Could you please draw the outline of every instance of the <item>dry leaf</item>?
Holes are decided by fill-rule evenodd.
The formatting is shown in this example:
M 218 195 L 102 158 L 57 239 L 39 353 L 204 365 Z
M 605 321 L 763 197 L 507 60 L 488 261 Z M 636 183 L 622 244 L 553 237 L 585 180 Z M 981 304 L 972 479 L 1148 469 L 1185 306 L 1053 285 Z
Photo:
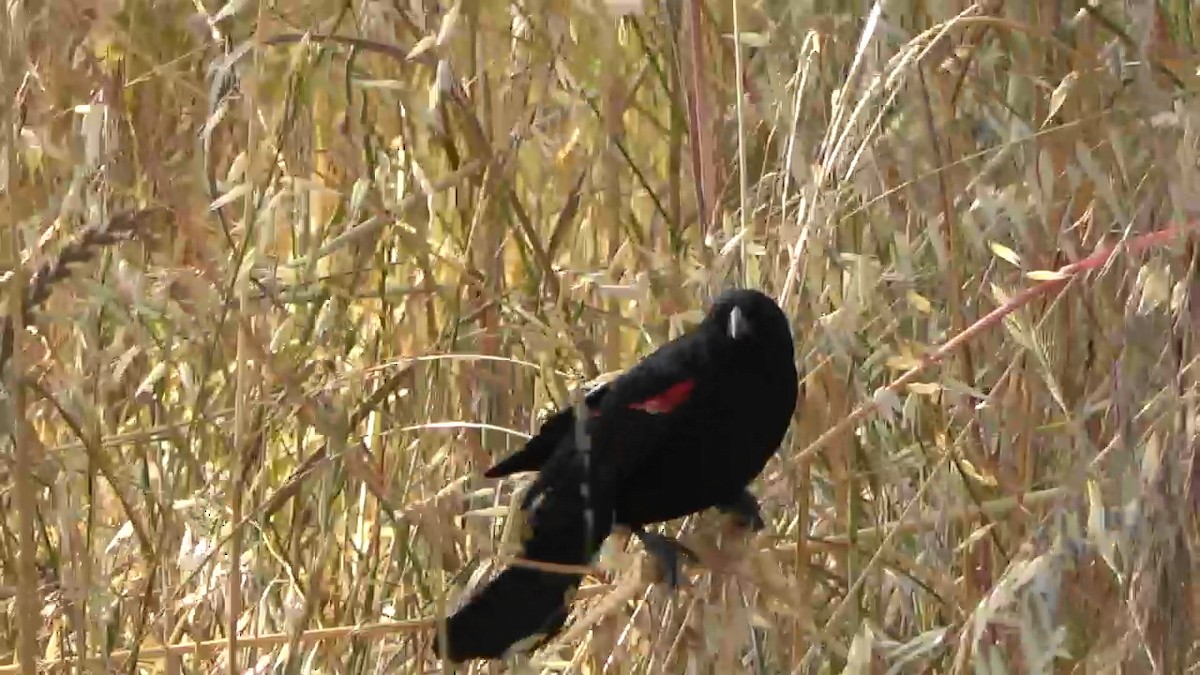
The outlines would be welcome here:
M 1020 267 L 1021 265 L 1020 257 L 1011 249 L 1004 245 L 994 241 L 989 241 L 988 245 L 994 254 L 998 257 L 1010 263 L 1015 266 Z

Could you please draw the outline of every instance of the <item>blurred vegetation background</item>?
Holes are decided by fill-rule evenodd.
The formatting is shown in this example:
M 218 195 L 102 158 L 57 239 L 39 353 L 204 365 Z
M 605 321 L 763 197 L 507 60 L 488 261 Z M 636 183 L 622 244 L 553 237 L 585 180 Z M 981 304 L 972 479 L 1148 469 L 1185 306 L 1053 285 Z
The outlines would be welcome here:
M 688 586 L 673 596 L 641 575 L 639 547 L 612 547 L 582 591 L 567 635 L 523 664 L 471 666 L 472 672 L 757 673 L 1186 673 L 1196 669 L 1198 520 L 1196 244 L 1185 235 L 1110 262 L 1024 304 L 897 391 L 882 389 L 952 337 L 1062 266 L 1135 236 L 1192 225 L 1200 205 L 1199 12 L 1186 0 L 855 2 L 840 0 L 331 1 L 14 0 L 0 16 L 0 247 L 8 325 L 0 461 L 0 664 L 14 664 L 21 649 L 75 672 L 432 672 L 433 620 L 501 564 L 512 484 L 483 481 L 478 473 L 537 427 L 537 414 L 587 378 L 621 369 L 692 323 L 718 289 L 746 283 L 777 295 L 793 319 L 805 388 L 788 441 L 755 486 L 770 525 L 755 537 L 732 532 L 711 512 L 666 527 L 703 553 Z M 809 453 L 803 450 L 859 407 L 878 407 Z

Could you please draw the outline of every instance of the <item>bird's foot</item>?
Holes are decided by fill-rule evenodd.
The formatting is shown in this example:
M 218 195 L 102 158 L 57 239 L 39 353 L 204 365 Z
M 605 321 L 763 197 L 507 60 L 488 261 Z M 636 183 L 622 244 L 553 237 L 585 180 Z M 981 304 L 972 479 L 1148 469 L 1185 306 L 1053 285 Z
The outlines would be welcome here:
M 643 528 L 639 527 L 632 530 L 652 557 L 657 561 L 664 577 L 672 590 L 677 588 L 682 577 L 681 556 L 692 562 L 699 561 L 694 552 L 673 538 L 647 531 Z
M 728 504 L 718 505 L 718 510 L 732 517 L 738 526 L 758 532 L 765 528 L 765 523 L 761 515 L 756 498 L 748 491 L 743 490 L 738 498 Z

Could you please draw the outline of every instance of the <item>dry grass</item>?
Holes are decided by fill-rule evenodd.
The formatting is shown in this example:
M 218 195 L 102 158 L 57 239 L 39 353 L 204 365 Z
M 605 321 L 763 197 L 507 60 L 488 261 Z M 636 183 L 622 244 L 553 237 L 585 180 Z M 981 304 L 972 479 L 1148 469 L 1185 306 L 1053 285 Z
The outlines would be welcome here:
M 478 471 L 534 430 L 539 407 L 564 401 L 578 379 L 620 369 L 688 324 L 717 288 L 746 283 L 777 293 L 794 319 L 806 386 L 788 441 L 756 485 L 770 526 L 748 541 L 709 512 L 682 524 L 706 564 L 675 597 L 643 580 L 636 547 L 608 550 L 579 596 L 568 633 L 518 668 L 617 673 L 1187 673 L 1200 664 L 1194 621 L 1200 507 L 1197 249 L 1193 230 L 1200 208 L 1199 14 L 1185 1 L 1076 3 L 889 3 L 885 9 L 842 1 L 645 3 L 621 19 L 604 3 L 214 3 L 47 1 L 0 12 L 0 212 L 12 236 L 0 238 L 7 301 L 0 479 L 0 660 L 124 672 L 430 672 L 434 620 L 499 564 L 513 484 L 482 481 Z

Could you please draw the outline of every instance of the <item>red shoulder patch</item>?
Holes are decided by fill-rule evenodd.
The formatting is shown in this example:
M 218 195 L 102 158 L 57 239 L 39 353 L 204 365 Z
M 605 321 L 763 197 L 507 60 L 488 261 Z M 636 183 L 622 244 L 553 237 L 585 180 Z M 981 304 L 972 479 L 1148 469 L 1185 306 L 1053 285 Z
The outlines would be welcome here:
M 665 391 L 644 401 L 633 403 L 627 406 L 631 409 L 641 410 L 653 414 L 660 414 L 670 412 L 686 401 L 690 397 L 695 385 L 694 380 L 688 379 L 673 385 Z

